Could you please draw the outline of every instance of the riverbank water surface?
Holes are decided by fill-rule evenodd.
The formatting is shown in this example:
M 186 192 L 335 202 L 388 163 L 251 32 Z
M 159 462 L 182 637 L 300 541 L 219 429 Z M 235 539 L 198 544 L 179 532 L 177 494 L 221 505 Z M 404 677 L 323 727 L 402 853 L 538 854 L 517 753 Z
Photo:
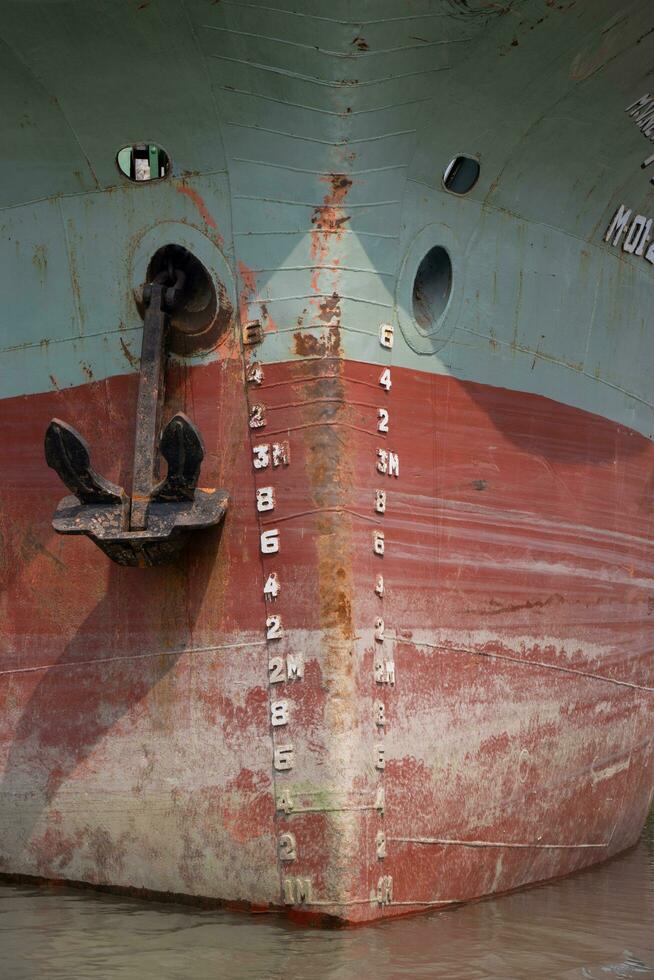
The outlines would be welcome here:
M 637 848 L 607 863 L 557 882 L 459 908 L 348 931 L 325 931 L 296 927 L 277 914 L 256 916 L 149 903 L 73 889 L 0 885 L 0 977 L 4 980 L 263 980 L 420 980 L 433 977 L 454 980 L 541 978 L 549 980 L 610 980 L 654 977 L 654 813 Z

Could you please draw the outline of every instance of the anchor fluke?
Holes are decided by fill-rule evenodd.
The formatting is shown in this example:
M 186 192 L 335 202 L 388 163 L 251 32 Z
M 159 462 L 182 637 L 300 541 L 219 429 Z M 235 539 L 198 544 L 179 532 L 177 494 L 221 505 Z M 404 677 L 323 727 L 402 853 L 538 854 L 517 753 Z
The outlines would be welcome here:
M 168 466 L 168 472 L 166 477 L 153 492 L 153 499 L 161 501 L 178 501 L 193 498 L 204 456 L 204 446 L 199 432 L 193 423 L 185 414 L 180 412 L 169 421 L 163 430 L 160 441 L 160 451 Z
M 124 504 L 127 498 L 124 489 L 105 479 L 92 468 L 90 461 L 90 451 L 88 445 L 76 429 L 65 422 L 56 418 L 49 423 L 45 438 L 45 455 L 48 466 L 55 470 L 66 487 L 83 503 L 100 503 L 120 505 Z

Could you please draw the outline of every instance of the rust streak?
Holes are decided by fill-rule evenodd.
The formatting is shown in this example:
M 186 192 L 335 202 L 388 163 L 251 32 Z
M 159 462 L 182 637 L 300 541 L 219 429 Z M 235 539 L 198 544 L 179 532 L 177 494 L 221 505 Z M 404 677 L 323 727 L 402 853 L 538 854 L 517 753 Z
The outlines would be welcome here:
M 177 192 L 186 196 L 192 201 L 206 225 L 218 232 L 218 226 L 201 195 L 193 188 L 189 187 L 186 183 L 178 183 L 176 187 Z M 220 247 L 223 247 L 224 243 L 222 236 L 218 233 Z
M 128 362 L 134 369 L 138 369 L 139 365 L 138 358 L 134 355 L 132 353 L 122 337 L 120 339 L 120 344 L 124 354 Z

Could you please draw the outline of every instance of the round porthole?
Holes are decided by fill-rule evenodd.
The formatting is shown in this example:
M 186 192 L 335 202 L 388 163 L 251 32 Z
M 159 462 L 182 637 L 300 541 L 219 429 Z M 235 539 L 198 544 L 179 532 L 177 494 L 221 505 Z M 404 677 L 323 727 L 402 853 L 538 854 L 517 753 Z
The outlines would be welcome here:
M 153 143 L 139 143 L 123 147 L 118 153 L 116 159 L 117 166 L 121 173 L 131 181 L 140 182 L 156 180 L 165 178 L 170 173 L 170 160 L 165 150 Z
M 441 246 L 433 246 L 420 262 L 413 282 L 412 297 L 412 305 L 413 315 L 419 330 L 424 334 L 429 334 L 446 308 L 452 290 L 452 265 L 448 252 Z
M 434 354 L 447 344 L 458 322 L 463 296 L 464 281 L 461 243 L 452 227 L 443 221 L 424 226 L 409 244 L 400 268 L 395 295 L 397 320 L 407 345 L 419 354 Z
M 469 192 L 477 182 L 480 172 L 480 165 L 477 159 L 460 155 L 452 160 L 445 169 L 443 177 L 443 184 L 448 191 L 458 195 L 463 195 Z

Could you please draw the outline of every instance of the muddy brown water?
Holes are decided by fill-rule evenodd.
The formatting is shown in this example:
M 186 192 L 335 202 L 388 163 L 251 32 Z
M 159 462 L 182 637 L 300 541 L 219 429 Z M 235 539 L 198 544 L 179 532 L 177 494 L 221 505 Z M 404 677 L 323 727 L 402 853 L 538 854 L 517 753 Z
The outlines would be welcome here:
M 608 863 L 557 882 L 451 910 L 349 931 L 324 931 L 296 927 L 277 915 L 256 916 L 155 904 L 85 891 L 0 885 L 0 978 L 10 980 L 224 980 L 399 980 L 436 977 L 451 980 L 546 978 L 601 980 L 654 977 L 654 812 L 637 847 Z

